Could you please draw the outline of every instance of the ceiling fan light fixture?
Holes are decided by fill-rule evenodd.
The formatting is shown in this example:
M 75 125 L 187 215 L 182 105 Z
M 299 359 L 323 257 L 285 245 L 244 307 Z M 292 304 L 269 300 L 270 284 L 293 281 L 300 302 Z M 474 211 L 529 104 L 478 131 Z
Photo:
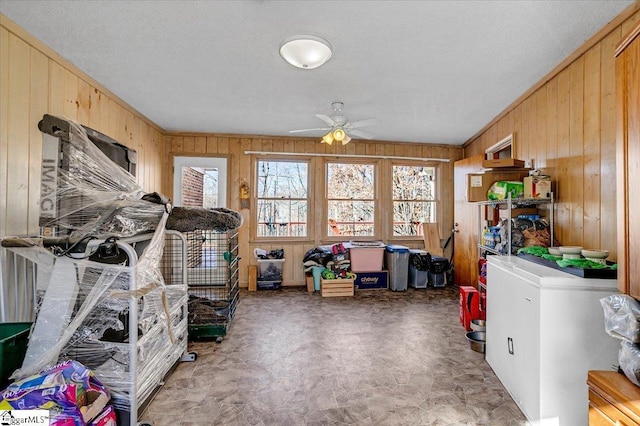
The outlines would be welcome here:
M 280 54 L 285 61 L 298 68 L 305 69 L 314 69 L 326 63 L 332 57 L 332 48 L 328 41 L 320 37 L 308 35 L 298 35 L 287 39 L 283 41 L 280 47 Z
M 351 139 L 347 134 L 342 141 L 342 145 L 344 145 L 348 144 L 351 140 Z
M 330 131 L 330 132 L 323 136 L 322 141 L 322 143 L 326 143 L 330 146 L 333 142 L 334 141 L 333 132 Z
M 338 141 L 342 142 L 345 139 L 346 135 L 345 131 L 343 129 L 339 128 L 338 128 L 333 131 L 333 138 Z

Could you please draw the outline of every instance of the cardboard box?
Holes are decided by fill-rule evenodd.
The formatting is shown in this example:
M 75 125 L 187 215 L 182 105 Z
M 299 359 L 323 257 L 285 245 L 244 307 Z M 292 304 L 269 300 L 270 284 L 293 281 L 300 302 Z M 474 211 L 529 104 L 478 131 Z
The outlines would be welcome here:
M 487 159 L 483 161 L 483 168 L 502 168 L 506 167 L 519 168 L 523 168 L 526 163 L 522 160 L 515 159 L 509 158 L 504 158 L 500 159 Z
M 495 181 L 521 181 L 524 177 L 528 176 L 528 170 L 518 170 L 510 171 L 502 170 L 500 171 L 486 171 L 482 173 L 473 173 L 467 175 L 467 201 L 472 202 L 483 201 L 487 201 L 487 193 Z
M 371 272 L 354 272 L 356 275 L 354 282 L 355 288 L 360 290 L 369 289 L 388 289 L 388 271 L 373 271 Z
M 321 297 L 335 297 L 354 296 L 354 279 L 332 279 L 334 280 L 321 279 Z
M 551 180 L 549 176 L 528 176 L 523 179 L 524 185 L 524 198 L 550 198 L 551 194 Z
M 533 215 L 538 214 L 538 209 L 534 207 L 530 208 L 512 208 L 511 211 L 511 218 L 516 218 L 520 215 Z M 501 215 L 499 216 L 506 216 L 506 208 L 505 210 L 501 210 Z

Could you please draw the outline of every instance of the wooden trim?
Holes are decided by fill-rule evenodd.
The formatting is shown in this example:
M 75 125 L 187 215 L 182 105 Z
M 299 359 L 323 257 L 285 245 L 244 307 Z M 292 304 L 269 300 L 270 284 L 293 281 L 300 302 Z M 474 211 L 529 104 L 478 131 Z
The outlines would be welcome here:
M 624 10 L 584 43 L 551 71 L 508 106 L 488 123 L 465 142 L 461 147 L 465 148 L 505 116 L 518 105 L 547 83 L 567 67 L 591 48 L 603 39 L 611 32 L 637 11 L 640 10 L 640 0 L 637 0 Z
M 634 29 L 629 32 L 622 40 L 616 48 L 615 53 L 615 57 L 618 57 L 622 52 L 634 39 L 640 35 L 640 21 Z
M 48 57 L 48 58 L 86 82 L 93 86 L 112 99 L 117 101 L 122 107 L 130 112 L 138 118 L 142 119 L 147 124 L 163 134 L 166 131 L 152 121 L 94 79 L 67 60 L 34 36 L 29 33 L 0 12 L 0 27 L 5 27 L 8 31 Z
M 165 137 L 196 137 L 200 136 L 215 137 L 249 138 L 255 140 L 271 140 L 275 139 L 287 141 L 288 140 L 317 142 L 319 145 L 321 140 L 319 137 L 307 137 L 293 136 L 271 135 L 247 134 L 221 133 L 185 132 L 174 132 L 164 132 Z M 408 144 L 427 145 L 431 147 L 450 148 L 456 148 L 461 149 L 461 145 L 424 142 L 402 141 L 368 140 L 362 140 L 354 139 L 346 146 L 353 145 L 357 145 L 358 143 L 375 144 L 380 144 L 384 145 L 389 144 L 397 144 L 399 143 Z

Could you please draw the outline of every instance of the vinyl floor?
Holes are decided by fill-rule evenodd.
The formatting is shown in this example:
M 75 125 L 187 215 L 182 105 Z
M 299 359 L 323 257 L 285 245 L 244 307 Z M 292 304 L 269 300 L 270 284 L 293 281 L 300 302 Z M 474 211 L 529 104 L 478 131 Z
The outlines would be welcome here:
M 220 344 L 210 341 L 190 342 L 189 349 L 198 352 L 197 361 L 178 365 L 141 417 L 157 426 L 183 425 L 526 425 L 524 417 L 480 353 L 471 350 L 458 319 L 457 288 L 450 286 L 442 289 L 410 289 L 405 292 L 375 290 L 357 291 L 354 298 L 325 298 L 301 288 L 248 292 L 243 289 L 235 317 L 224 340 Z

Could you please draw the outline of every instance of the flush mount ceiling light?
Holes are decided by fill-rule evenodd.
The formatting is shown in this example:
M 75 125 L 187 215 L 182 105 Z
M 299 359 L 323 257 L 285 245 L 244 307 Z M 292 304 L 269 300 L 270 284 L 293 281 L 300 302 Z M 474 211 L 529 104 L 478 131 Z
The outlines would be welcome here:
M 299 35 L 284 40 L 280 48 L 280 55 L 289 63 L 297 68 L 306 69 L 313 69 L 322 65 L 330 59 L 332 55 L 331 46 L 328 41 L 316 36 L 306 35 Z

